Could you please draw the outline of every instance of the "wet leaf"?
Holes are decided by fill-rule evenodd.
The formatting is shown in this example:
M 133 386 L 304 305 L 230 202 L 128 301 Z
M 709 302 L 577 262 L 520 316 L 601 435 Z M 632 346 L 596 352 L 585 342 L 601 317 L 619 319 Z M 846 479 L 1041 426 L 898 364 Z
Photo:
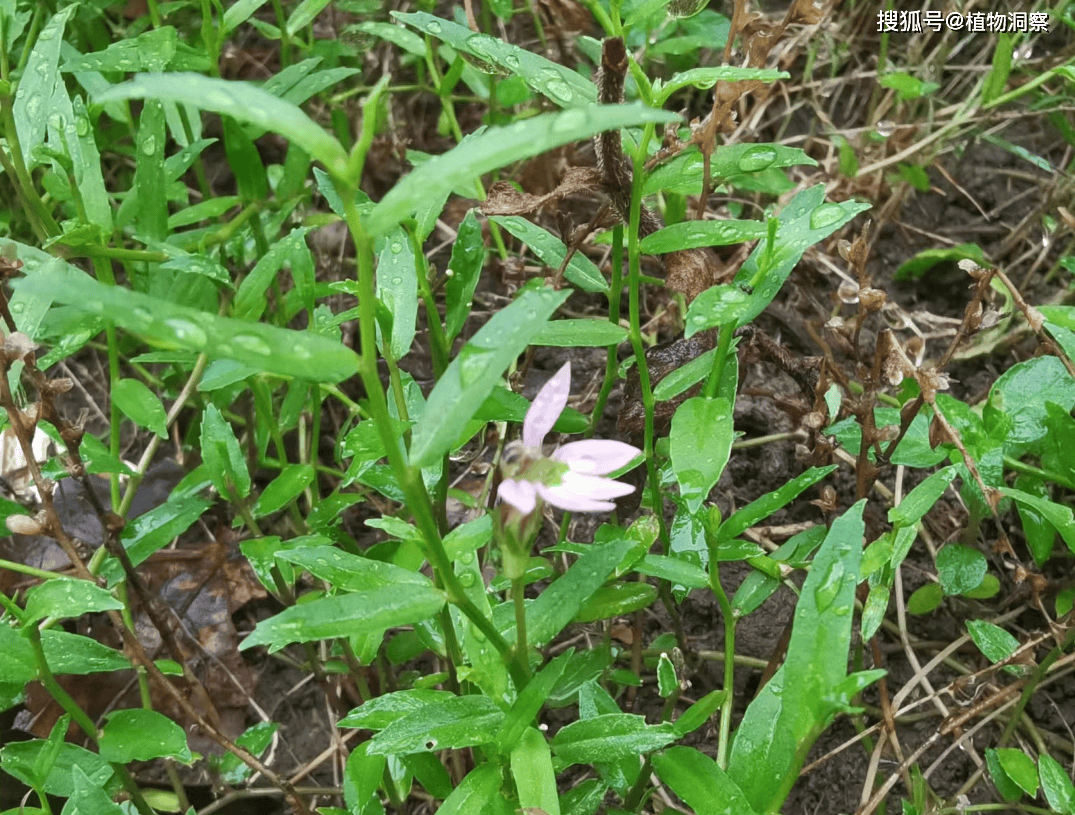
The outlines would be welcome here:
M 313 481 L 316 474 L 313 466 L 308 464 L 289 464 L 280 473 L 264 490 L 259 497 L 253 508 L 253 514 L 256 519 L 277 511 L 304 491 Z
M 84 613 L 111 610 L 123 608 L 123 604 L 108 591 L 86 580 L 58 576 L 28 590 L 24 620 L 24 624 L 33 624 L 47 617 L 52 617 L 60 619 L 80 616 Z
M 531 344 L 560 347 L 599 347 L 617 345 L 627 340 L 629 334 L 625 328 L 602 319 L 565 319 L 545 323 Z
M 670 455 L 673 469 L 683 497 L 692 515 L 698 511 L 719 479 L 729 459 L 731 446 L 735 436 L 730 402 L 725 398 L 708 399 L 696 397 L 683 402 L 673 417 L 670 434 Z
M 233 117 L 237 120 L 261 127 L 284 136 L 327 167 L 332 174 L 342 178 L 346 170 L 347 156 L 339 142 L 311 119 L 296 105 L 283 100 L 264 90 L 244 82 L 235 82 L 189 73 L 141 74 L 131 81 L 111 87 L 94 97 L 98 104 L 129 99 L 154 99 L 179 103 Z
M 167 439 L 166 413 L 160 400 L 141 380 L 123 379 L 114 383 L 112 389 L 112 399 L 124 414 L 139 426 L 150 430 L 163 439 Z
M 98 741 L 99 753 L 108 761 L 125 764 L 131 761 L 147 761 L 155 758 L 170 757 L 185 764 L 194 760 L 187 746 L 185 733 L 182 727 L 154 710 L 137 708 L 117 711 L 109 716 Z
M 1047 801 L 1054 811 L 1063 815 L 1070 815 L 1075 812 L 1075 788 L 1065 769 L 1050 755 L 1044 753 L 1039 756 L 1038 763 L 1039 778 Z
M 406 176 L 376 205 L 367 220 L 366 227 L 372 236 L 383 234 L 414 211 L 422 200 L 448 192 L 489 172 L 516 161 L 531 157 L 565 144 L 585 139 L 599 132 L 643 124 L 677 121 L 679 116 L 637 104 L 629 105 L 595 105 L 539 115 L 527 120 L 520 120 L 507 127 L 490 128 L 446 153 L 426 162 Z
M 459 334 L 467 316 L 471 312 L 473 294 L 479 280 L 485 254 L 481 226 L 475 214 L 475 210 L 471 209 L 467 213 L 460 225 L 452 248 L 451 257 L 446 272 L 449 276 L 445 285 L 446 312 L 445 317 L 445 329 L 446 337 L 449 342 Z
M 959 544 L 948 544 L 937 551 L 936 562 L 940 584 L 946 595 L 955 595 L 977 588 L 981 583 L 987 569 L 987 563 L 984 556 L 976 550 Z
M 1019 649 L 1019 641 L 1011 634 L 1000 627 L 982 620 L 968 620 L 966 624 L 969 634 L 982 653 L 994 663 L 1002 662 L 1012 656 Z M 1025 673 L 1023 666 L 1007 665 L 1005 670 L 1016 675 Z
M 200 437 L 202 456 L 213 484 L 221 496 L 242 499 L 249 495 L 251 487 L 251 480 L 244 456 L 230 424 L 224 420 L 222 415 L 215 405 L 209 404 L 203 412 Z
M 255 629 L 240 645 L 241 651 L 256 645 L 268 645 L 273 652 L 293 642 L 306 642 L 337 637 L 357 636 L 372 632 L 381 632 L 391 627 L 411 624 L 431 617 L 444 605 L 445 597 L 429 583 L 387 586 L 366 591 L 319 598 L 290 608 L 258 624 Z
M 181 348 L 205 353 L 214 358 L 232 358 L 251 365 L 264 372 L 319 381 L 339 381 L 357 372 L 357 356 L 340 343 L 307 331 L 293 331 L 262 323 L 222 317 L 120 287 L 102 285 L 68 264 L 45 267 L 16 283 L 17 289 L 35 295 L 52 297 L 55 301 L 72 305 L 85 315 L 106 318 L 164 348 Z
M 368 742 L 366 750 L 367 755 L 399 755 L 465 747 L 489 743 L 494 739 L 505 717 L 504 712 L 489 698 L 480 694 L 460 697 L 452 696 L 435 700 L 392 722 Z
M 864 525 L 862 517 L 865 501 L 860 501 L 834 522 L 814 560 L 798 601 L 786 662 L 749 705 L 734 740 L 728 766 L 728 775 L 742 789 L 751 805 L 759 811 L 770 811 L 786 798 L 810 746 L 839 709 L 847 704 L 850 687 L 840 687 L 846 677 L 853 609 L 861 556 Z
M 716 762 L 694 748 L 683 746 L 675 746 L 653 757 L 653 765 L 658 776 L 698 815 L 752 815 L 756 812 L 740 788 Z
M 516 785 L 521 811 L 529 815 L 560 815 L 561 810 L 556 778 L 549 744 L 544 734 L 533 727 L 526 727 L 510 755 L 510 770 Z
M 500 225 L 517 238 L 525 243 L 544 264 L 552 269 L 559 269 L 568 250 L 560 240 L 545 230 L 522 217 L 514 216 L 494 216 L 490 219 Z M 564 277 L 571 283 L 588 292 L 603 292 L 608 288 L 608 284 L 592 261 L 583 254 L 575 252 L 565 268 Z
M 622 713 L 609 713 L 570 723 L 559 730 L 552 742 L 554 751 L 558 759 L 566 764 L 606 762 L 633 757 L 659 749 L 680 737 L 671 723 L 649 725 L 642 716 Z
M 431 464 L 449 450 L 459 435 L 459 431 L 474 415 L 494 389 L 505 370 L 531 342 L 551 315 L 570 295 L 570 291 L 556 292 L 550 288 L 531 286 L 522 290 L 516 300 L 493 316 L 460 351 L 431 392 L 425 409 L 413 433 L 411 452 L 412 463 L 418 466 Z

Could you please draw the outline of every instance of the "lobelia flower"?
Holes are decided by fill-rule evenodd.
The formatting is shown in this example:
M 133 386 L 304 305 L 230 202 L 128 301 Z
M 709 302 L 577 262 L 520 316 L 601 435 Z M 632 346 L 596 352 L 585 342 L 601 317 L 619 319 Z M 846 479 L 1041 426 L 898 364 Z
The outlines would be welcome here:
M 565 363 L 537 394 L 524 420 L 522 440 L 508 443 L 501 458 L 505 476 L 499 487 L 499 498 L 525 516 L 533 512 L 539 498 L 560 509 L 582 512 L 614 510 L 611 499 L 629 494 L 635 488 L 606 477 L 607 474 L 624 466 L 642 453 L 637 447 L 614 440 L 583 440 L 562 445 L 546 457 L 541 445 L 566 405 L 570 389 L 570 363 Z

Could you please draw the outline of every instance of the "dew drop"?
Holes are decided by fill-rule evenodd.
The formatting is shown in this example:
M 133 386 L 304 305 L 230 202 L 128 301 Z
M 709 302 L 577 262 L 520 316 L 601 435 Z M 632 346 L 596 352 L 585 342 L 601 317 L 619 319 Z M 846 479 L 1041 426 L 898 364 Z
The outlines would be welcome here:
M 144 155 L 149 156 L 154 156 L 157 148 L 157 141 L 155 135 L 147 135 L 141 143 L 141 149 Z
M 821 205 L 812 212 L 809 222 L 811 229 L 822 229 L 836 223 L 844 217 L 844 211 L 840 205 L 831 203 L 827 203 Z
M 507 67 L 513 70 L 517 70 L 520 66 L 520 62 L 517 56 L 513 54 L 506 54 L 503 59 L 504 62 Z
M 895 122 L 888 120 L 879 120 L 876 125 L 876 132 L 882 137 L 887 138 L 893 135 L 897 128 Z
M 391 281 L 394 286 L 401 286 L 403 283 L 403 278 L 400 276 L 394 276 Z
M 459 559 L 462 564 L 468 566 L 474 563 L 474 554 L 471 552 L 466 552 L 461 555 Z
M 235 345 L 244 350 L 262 356 L 268 356 L 272 353 L 272 349 L 266 341 L 260 337 L 252 334 L 237 334 L 232 337 L 232 341 Z
M 163 322 L 174 334 L 176 338 L 182 342 L 197 346 L 204 346 L 207 342 L 207 337 L 203 329 L 190 320 L 182 318 L 169 318 Z
M 403 244 L 398 241 L 391 243 L 390 248 L 393 254 L 400 254 L 403 250 Z
M 469 588 L 473 586 L 475 582 L 475 576 L 473 572 L 465 572 L 459 576 L 460 584 L 465 588 Z
M 10 305 L 10 309 L 13 314 L 18 314 L 22 313 L 25 309 L 25 304 L 21 302 L 15 302 Z
M 431 21 L 426 24 L 426 29 L 430 34 L 437 35 L 441 34 L 442 28 L 440 22 L 436 21 Z
M 770 167 L 777 160 L 777 154 L 774 148 L 764 145 L 757 145 L 744 152 L 738 163 L 739 169 L 743 172 L 756 172 Z
M 87 135 L 90 128 L 89 121 L 84 117 L 76 117 L 75 124 L 75 130 L 79 137 L 83 137 Z

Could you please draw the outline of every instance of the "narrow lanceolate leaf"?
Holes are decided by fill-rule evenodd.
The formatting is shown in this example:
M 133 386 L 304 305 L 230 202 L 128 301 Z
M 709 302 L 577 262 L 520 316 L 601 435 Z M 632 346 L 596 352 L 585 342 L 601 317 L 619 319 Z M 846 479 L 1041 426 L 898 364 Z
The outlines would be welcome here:
M 77 8 L 78 4 L 71 4 L 54 15 L 42 29 L 31 52 L 16 91 L 12 111 L 21 150 L 30 165 L 35 148 L 44 143 L 49 116 L 52 111 L 52 99 L 58 80 L 58 67 L 63 38 L 63 32 L 67 21 Z
M 599 132 L 649 123 L 671 122 L 680 119 L 677 115 L 638 104 L 628 105 L 593 105 L 542 115 L 504 127 L 490 128 L 479 136 L 469 139 L 452 150 L 425 163 L 405 177 L 377 204 L 366 221 L 366 228 L 374 236 L 383 234 L 416 210 L 422 200 L 446 193 L 483 174 L 511 163 L 537 155 L 564 144 L 585 139 Z
M 491 742 L 504 719 L 505 714 L 491 698 L 481 695 L 451 697 L 433 702 L 391 723 L 370 741 L 366 749 L 368 755 L 400 755 L 471 746 Z
M 221 80 L 191 73 L 141 74 L 131 81 L 112 87 L 95 97 L 97 103 L 129 99 L 154 99 L 179 103 L 233 117 L 237 120 L 261 127 L 284 136 L 325 165 L 329 172 L 340 178 L 344 176 L 347 160 L 346 152 L 337 140 L 312 120 L 297 106 L 253 85 L 243 82 Z
M 747 800 L 743 792 L 715 761 L 693 748 L 677 745 L 653 757 L 654 768 L 660 778 L 698 815 L 753 815 L 756 811 Z
M 334 383 L 357 372 L 357 356 L 340 343 L 307 331 L 295 331 L 251 321 L 222 317 L 127 289 L 101 284 L 68 264 L 49 264 L 16 283 L 17 290 L 71 305 L 88 315 L 105 318 L 161 347 L 178 348 L 205 353 L 211 357 L 236 359 L 268 373 Z
M 253 632 L 241 645 L 242 650 L 257 645 L 268 645 L 274 651 L 294 642 L 304 642 L 337 637 L 346 637 L 381 632 L 390 627 L 411 624 L 433 616 L 445 603 L 444 595 L 431 585 L 408 584 L 408 585 L 382 587 L 367 591 L 322 598 L 292 607 L 258 624 Z
M 579 763 L 606 762 L 639 755 L 659 749 L 680 737 L 672 723 L 665 722 L 658 725 L 649 725 L 642 716 L 622 713 L 609 713 L 574 722 L 562 728 L 553 739 L 553 749 L 560 760 L 569 764 Z
M 792 634 L 785 663 L 748 707 L 732 746 L 726 773 L 745 794 L 751 806 L 760 813 L 774 810 L 784 800 L 796 778 L 810 746 L 858 684 L 847 682 L 846 676 L 856 587 L 858 583 L 864 526 L 862 517 L 865 501 L 860 501 L 835 521 L 815 557 L 796 608 Z
M 523 290 L 514 302 L 494 315 L 461 350 L 430 394 L 425 410 L 414 432 L 411 453 L 413 463 L 422 466 L 432 463 L 449 450 L 459 435 L 459 431 L 475 414 L 493 390 L 505 370 L 530 343 L 551 315 L 570 295 L 569 291 L 555 291 L 550 288 L 533 286 Z

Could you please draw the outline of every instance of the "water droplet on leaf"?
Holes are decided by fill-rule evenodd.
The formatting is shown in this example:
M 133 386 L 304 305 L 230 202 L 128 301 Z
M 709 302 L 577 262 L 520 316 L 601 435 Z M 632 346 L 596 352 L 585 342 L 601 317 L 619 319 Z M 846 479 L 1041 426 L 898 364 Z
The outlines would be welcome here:
M 821 205 L 812 212 L 809 222 L 811 229 L 821 229 L 833 225 L 843 218 L 844 212 L 840 205 L 831 203 L 827 203 Z
M 777 160 L 777 154 L 774 148 L 764 145 L 757 145 L 744 152 L 738 163 L 739 169 L 743 172 L 756 172 L 770 167 Z

